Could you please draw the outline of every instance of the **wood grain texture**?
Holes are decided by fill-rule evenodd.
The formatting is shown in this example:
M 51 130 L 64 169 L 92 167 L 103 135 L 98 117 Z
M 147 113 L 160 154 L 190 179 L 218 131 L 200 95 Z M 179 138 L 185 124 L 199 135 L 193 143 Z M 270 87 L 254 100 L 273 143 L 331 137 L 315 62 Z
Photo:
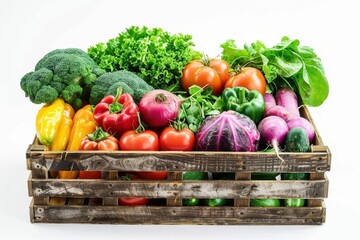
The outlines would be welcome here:
M 300 181 L 283 180 L 281 181 L 244 181 L 214 180 L 192 181 L 168 181 L 134 180 L 130 181 L 114 180 L 94 180 L 36 179 L 31 179 L 31 196 L 38 197 L 96 197 L 100 198 L 117 197 L 138 197 L 161 198 L 175 197 L 182 198 L 266 198 L 270 197 L 277 198 L 311 198 L 318 199 L 327 197 L 328 187 L 328 180 Z
M 324 222 L 325 208 L 321 207 L 292 208 L 288 207 L 267 208 L 251 207 L 169 207 L 147 206 L 128 207 L 124 206 L 44 206 L 32 205 L 33 213 L 33 222 L 60 223 L 86 223 L 127 224 L 193 224 L 240 225 L 238 224 L 287 225 L 302 224 L 309 225 L 320 224 Z
M 173 192 L 172 195 L 173 196 L 167 197 L 166 202 L 167 206 L 182 206 L 182 198 L 180 197 L 181 195 L 179 191 L 181 191 L 181 189 L 180 188 L 178 192 Z M 182 180 L 182 172 L 168 172 L 168 175 L 167 180 L 170 181 Z
M 36 169 L 43 169 L 55 171 L 62 170 L 97 170 L 138 171 L 193 171 L 226 172 L 324 172 L 330 170 L 330 159 L 328 151 L 321 152 L 299 153 L 280 153 L 281 157 L 286 161 L 282 162 L 275 153 L 265 152 L 197 152 L 167 152 L 163 151 L 151 152 L 138 152 L 116 151 L 109 152 L 97 151 L 67 151 L 61 152 L 39 151 L 32 151 L 28 153 L 28 164 L 29 170 Z
M 240 196 L 234 199 L 234 205 L 237 207 L 249 207 L 250 205 L 250 199 L 246 198 L 240 198 Z M 235 180 L 251 180 L 251 172 L 236 172 L 235 175 Z

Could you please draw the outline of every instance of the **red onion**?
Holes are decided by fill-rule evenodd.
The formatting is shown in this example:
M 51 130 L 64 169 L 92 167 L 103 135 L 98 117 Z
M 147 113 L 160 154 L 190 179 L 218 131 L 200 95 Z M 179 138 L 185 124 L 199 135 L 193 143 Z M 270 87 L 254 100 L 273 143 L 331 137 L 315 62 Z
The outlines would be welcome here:
M 178 115 L 180 108 L 181 100 L 174 94 L 168 91 L 159 89 L 155 89 L 145 94 L 140 101 L 139 107 L 141 118 L 149 127 L 164 127 L 169 125 L 170 121 L 174 121 Z

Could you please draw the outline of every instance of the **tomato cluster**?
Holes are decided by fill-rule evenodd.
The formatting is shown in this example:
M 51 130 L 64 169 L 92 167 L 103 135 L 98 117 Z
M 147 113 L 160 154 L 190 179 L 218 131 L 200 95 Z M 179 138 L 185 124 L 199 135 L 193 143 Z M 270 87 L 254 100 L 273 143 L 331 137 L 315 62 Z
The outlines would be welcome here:
M 232 71 L 229 65 L 226 61 L 219 59 L 214 59 L 208 60 L 195 60 L 187 64 L 183 71 L 183 75 L 181 79 L 181 86 L 186 90 L 188 90 L 190 86 L 195 85 L 202 87 L 211 87 L 214 95 L 220 95 L 222 91 L 226 88 L 231 88 L 237 86 L 241 86 L 246 88 L 250 90 L 257 90 L 264 95 L 266 90 L 266 81 L 264 75 L 257 69 L 253 67 L 247 67 L 241 68 L 237 71 Z

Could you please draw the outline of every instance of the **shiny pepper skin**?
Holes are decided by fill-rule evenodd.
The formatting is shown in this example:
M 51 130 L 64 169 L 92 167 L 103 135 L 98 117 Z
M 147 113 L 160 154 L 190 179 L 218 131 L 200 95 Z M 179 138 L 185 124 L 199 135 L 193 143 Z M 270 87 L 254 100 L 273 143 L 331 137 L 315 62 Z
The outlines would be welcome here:
M 64 99 L 58 98 L 52 102 L 45 105 L 38 111 L 36 118 L 36 131 L 37 137 L 40 143 L 47 146 L 51 144 L 54 140 L 60 124 L 63 117 L 63 115 L 65 104 Z
M 98 126 L 101 126 L 105 131 L 118 138 L 122 135 L 121 134 L 127 131 L 136 129 L 139 125 L 138 115 L 139 109 L 137 105 L 134 101 L 131 95 L 127 93 L 122 94 L 121 88 L 119 88 L 116 96 L 109 95 L 103 98 L 100 103 L 97 104 L 94 109 L 94 118 Z

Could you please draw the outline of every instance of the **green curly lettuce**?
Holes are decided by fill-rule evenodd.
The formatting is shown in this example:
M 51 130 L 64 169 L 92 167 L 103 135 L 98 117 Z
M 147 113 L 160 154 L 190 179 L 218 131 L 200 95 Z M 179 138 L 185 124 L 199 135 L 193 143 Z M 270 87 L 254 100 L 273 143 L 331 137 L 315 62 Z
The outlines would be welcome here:
M 182 71 L 186 64 L 195 59 L 201 58 L 202 54 L 192 48 L 194 46 L 191 35 L 179 34 L 172 35 L 168 32 L 164 31 L 160 28 L 152 28 L 132 26 L 121 33 L 115 38 L 111 39 L 105 43 L 99 43 L 88 48 L 88 54 L 100 67 L 108 72 L 123 70 L 127 70 L 135 73 L 149 84 L 155 88 L 166 88 L 179 82 L 182 75 Z

